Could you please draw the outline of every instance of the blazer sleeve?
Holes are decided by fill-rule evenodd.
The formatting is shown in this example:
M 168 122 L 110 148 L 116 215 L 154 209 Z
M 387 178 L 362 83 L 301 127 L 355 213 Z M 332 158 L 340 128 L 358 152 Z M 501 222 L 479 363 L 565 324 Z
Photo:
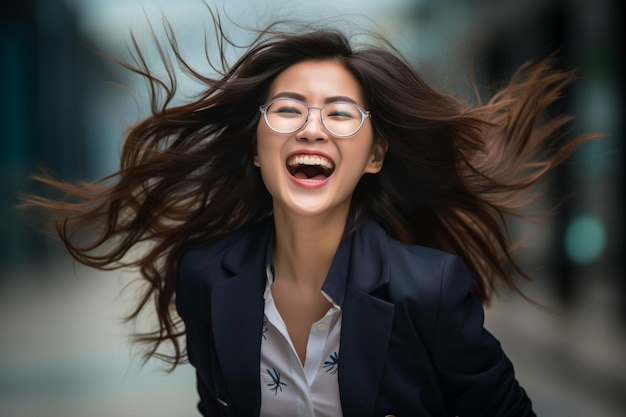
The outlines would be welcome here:
M 535 416 L 531 403 L 523 388 L 516 381 L 512 364 L 503 351 L 498 340 L 484 328 L 484 312 L 481 302 L 472 291 L 473 280 L 468 270 L 457 256 L 447 256 L 442 268 L 438 301 L 430 339 L 430 353 L 435 367 L 442 380 L 446 395 L 460 417 L 484 417 L 488 416 L 509 417 L 526 417 Z
M 176 298 L 176 304 L 177 312 L 185 324 L 186 344 L 186 349 L 189 362 L 196 370 L 197 388 L 200 399 L 197 405 L 198 410 L 202 416 L 218 416 L 223 414 L 215 402 L 207 401 L 217 397 L 211 389 L 213 385 L 206 374 L 199 370 L 209 367 L 211 362 L 207 359 L 210 343 L 210 330 L 208 317 L 204 317 L 198 306 L 202 304 L 198 297 L 204 294 L 208 294 L 208 289 L 203 287 L 197 278 L 194 254 L 187 252 L 179 261 L 177 265 Z

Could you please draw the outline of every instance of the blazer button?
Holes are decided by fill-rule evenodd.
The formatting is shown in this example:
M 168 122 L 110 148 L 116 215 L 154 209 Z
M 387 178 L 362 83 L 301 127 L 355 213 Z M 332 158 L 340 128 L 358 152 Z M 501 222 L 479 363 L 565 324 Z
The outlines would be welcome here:
M 230 406 L 229 405 L 226 401 L 221 398 L 217 397 L 216 398 L 217 402 L 223 406 L 226 407 Z

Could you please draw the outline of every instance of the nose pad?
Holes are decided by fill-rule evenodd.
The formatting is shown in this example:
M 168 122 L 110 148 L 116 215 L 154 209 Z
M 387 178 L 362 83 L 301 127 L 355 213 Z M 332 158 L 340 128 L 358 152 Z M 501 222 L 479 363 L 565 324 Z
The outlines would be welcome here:
M 296 137 L 300 140 L 314 141 L 321 140 L 323 141 L 328 140 L 328 132 L 324 126 L 321 119 L 321 111 L 318 116 L 319 117 L 314 117 L 310 112 L 307 119 L 301 129 L 296 133 Z

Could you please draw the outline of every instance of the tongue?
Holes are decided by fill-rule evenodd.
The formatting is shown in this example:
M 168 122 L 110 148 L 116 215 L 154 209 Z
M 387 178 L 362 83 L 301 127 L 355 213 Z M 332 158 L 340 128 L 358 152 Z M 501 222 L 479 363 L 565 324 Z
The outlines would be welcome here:
M 327 177 L 321 174 L 316 175 L 311 177 L 302 172 L 298 172 L 293 176 L 296 178 L 302 180 L 308 180 L 321 181 L 326 179 Z
M 323 169 L 317 166 L 300 166 L 294 174 L 295 178 L 303 180 L 308 180 L 321 181 L 327 178 L 323 173 Z

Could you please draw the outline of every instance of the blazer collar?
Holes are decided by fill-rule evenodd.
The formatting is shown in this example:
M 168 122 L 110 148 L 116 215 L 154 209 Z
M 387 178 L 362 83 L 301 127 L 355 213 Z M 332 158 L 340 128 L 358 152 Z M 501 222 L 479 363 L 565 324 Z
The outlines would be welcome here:
M 393 305 L 371 294 L 389 281 L 388 238 L 382 228 L 372 221 L 365 224 L 343 240 L 340 245 L 322 289 L 342 308 L 342 329 L 339 360 L 339 385 L 344 417 L 372 415 L 385 362 L 388 344 L 391 332 L 394 309 Z M 230 277 L 214 285 L 211 299 L 212 321 L 216 350 L 229 391 L 240 415 L 258 415 L 260 408 L 260 381 L 259 372 L 261 335 L 264 305 L 263 292 L 265 285 L 264 269 L 271 256 L 274 238 L 274 224 L 271 218 L 253 225 L 226 251 L 221 264 Z
M 382 228 L 374 222 L 367 221 L 353 233 L 343 239 L 332 262 L 327 278 L 322 288 L 338 305 L 342 306 L 347 282 L 358 289 L 367 293 L 371 293 L 388 282 L 389 278 L 388 251 L 388 237 Z M 268 217 L 243 231 L 240 238 L 236 244 L 230 246 L 223 259 L 222 266 L 233 276 L 238 275 L 262 265 L 264 271 L 265 266 L 271 262 L 275 236 L 273 217 Z

